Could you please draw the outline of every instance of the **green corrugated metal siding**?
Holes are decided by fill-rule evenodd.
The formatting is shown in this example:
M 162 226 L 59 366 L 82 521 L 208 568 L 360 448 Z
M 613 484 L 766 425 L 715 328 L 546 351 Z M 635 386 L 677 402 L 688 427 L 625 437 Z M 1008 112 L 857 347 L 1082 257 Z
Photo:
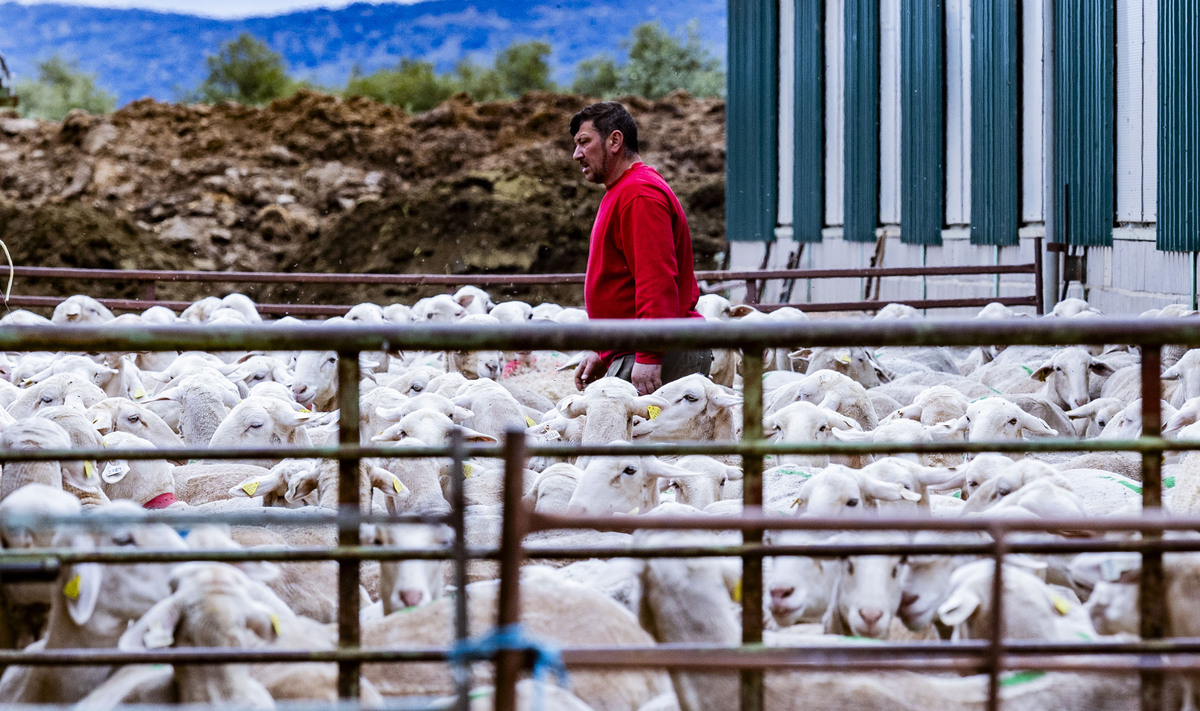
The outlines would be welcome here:
M 795 58 L 794 143 L 793 240 L 797 242 L 821 242 L 824 219 L 824 71 L 825 67 L 823 26 L 824 20 L 824 0 L 796 0 L 794 36 Z
M 879 110 L 880 73 L 879 60 L 880 34 L 879 0 L 845 0 L 845 203 L 844 238 L 849 241 L 873 242 L 878 221 L 879 189 Z
M 1200 251 L 1200 15 L 1193 0 L 1159 0 L 1158 35 L 1158 94 L 1159 100 L 1157 154 L 1157 247 L 1163 250 Z
M 1053 240 L 1074 245 L 1111 246 L 1115 207 L 1115 88 L 1115 17 L 1114 0 L 1058 0 L 1054 5 L 1054 121 Z M 1064 218 L 1069 218 L 1069 227 L 1064 228 Z
M 1018 4 L 1017 0 L 989 0 L 971 3 L 971 221 L 970 240 L 972 244 L 1009 246 L 1018 244 L 1019 218 L 1019 83 Z
M 726 234 L 730 241 L 773 241 L 777 215 L 778 113 L 777 89 L 778 37 L 778 14 L 776 2 L 730 0 L 728 7 L 729 29 L 726 115 Z
M 901 13 L 901 242 L 916 244 L 940 245 L 942 241 L 945 183 L 944 33 L 944 9 L 942 0 L 902 0 Z

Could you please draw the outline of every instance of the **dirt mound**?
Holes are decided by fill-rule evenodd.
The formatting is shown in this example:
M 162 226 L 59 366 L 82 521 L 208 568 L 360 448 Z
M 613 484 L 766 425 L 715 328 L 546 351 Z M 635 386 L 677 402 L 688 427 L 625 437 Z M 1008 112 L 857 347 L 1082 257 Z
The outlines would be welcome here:
M 532 93 L 516 101 L 478 104 L 462 94 L 419 116 L 365 99 L 344 100 L 304 91 L 263 108 L 164 104 L 144 99 L 103 118 L 75 112 L 59 123 L 41 123 L 0 116 L 0 234 L 18 265 L 109 268 L 316 272 L 477 274 L 582 271 L 586 263 L 587 237 L 603 189 L 585 182 L 570 159 L 569 116 L 589 101 L 581 96 Z M 724 103 L 676 94 L 654 103 L 634 97 L 624 100 L 639 122 L 643 158 L 666 175 L 688 210 L 699 268 L 713 268 L 724 247 Z M 260 299 L 307 303 L 409 300 L 435 289 L 329 286 L 238 288 Z M 578 288 L 495 290 L 504 298 L 580 300 Z M 163 284 L 159 298 L 192 299 L 214 291 L 211 285 Z M 106 296 L 132 296 L 137 286 L 85 284 L 71 289 Z M 18 282 L 13 293 L 58 293 L 52 286 Z

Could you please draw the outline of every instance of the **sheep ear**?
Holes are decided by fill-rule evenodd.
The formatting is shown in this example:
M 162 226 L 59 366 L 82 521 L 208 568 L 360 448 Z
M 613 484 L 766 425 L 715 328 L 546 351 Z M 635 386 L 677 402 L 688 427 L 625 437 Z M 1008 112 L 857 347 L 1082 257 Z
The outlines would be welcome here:
M 893 373 L 887 368 L 872 358 L 872 366 L 877 376 L 881 383 L 888 383 L 892 381 L 894 377 Z
M 980 597 L 969 591 L 960 589 L 954 592 L 938 607 L 937 616 L 946 626 L 955 627 L 967 621 L 979 607 L 981 603 Z
M 928 467 L 920 467 L 915 470 L 918 479 L 923 486 L 942 488 L 961 488 L 965 482 L 966 473 L 956 468 Z
M 650 407 L 658 408 L 660 412 L 671 405 L 664 398 L 651 394 L 640 396 L 634 399 L 631 406 L 631 412 L 636 415 L 645 417 L 654 420 L 657 415 L 651 416 Z
M 135 623 L 121 635 L 117 646 L 121 651 L 134 652 L 171 646 L 174 642 L 174 631 L 178 624 L 182 613 L 182 603 L 178 595 L 173 595 L 157 603 Z
M 728 311 L 731 318 L 738 319 L 742 318 L 752 313 L 758 313 L 758 310 L 752 306 L 744 304 L 738 304 L 730 307 Z
M 375 414 L 382 419 L 392 422 L 397 422 L 404 416 L 404 406 L 391 408 L 377 407 L 375 410 Z
M 804 348 L 793 351 L 788 354 L 789 359 L 794 370 L 799 366 L 798 372 L 802 372 L 807 369 L 811 357 L 813 352 L 812 348 Z
M 905 500 L 912 501 L 918 501 L 923 497 L 920 493 L 912 491 L 895 482 L 887 482 L 873 477 L 861 475 L 857 477 L 862 491 L 873 498 L 880 500 L 891 501 Z
M 665 478 L 687 478 L 700 475 L 700 472 L 691 471 L 662 461 L 655 457 L 649 457 L 647 463 L 647 469 L 646 473 L 651 476 Z
M 256 605 L 254 610 L 246 615 L 247 628 L 257 636 L 268 642 L 274 642 L 278 637 L 278 626 L 281 622 L 279 617 L 264 607 Z
M 462 432 L 464 441 L 468 442 L 485 443 L 496 443 L 499 441 L 494 437 L 472 429 L 460 427 L 458 429 Z
M 1116 370 L 1109 364 L 1102 361 L 1094 361 L 1089 364 L 1089 368 L 1092 373 L 1104 377 L 1111 376 Z
M 706 413 L 711 416 L 716 414 L 719 410 L 738 406 L 743 404 L 743 397 L 737 394 L 721 391 L 709 395 Z
M 292 478 L 288 485 L 287 491 L 284 497 L 287 502 L 294 503 L 299 501 L 310 494 L 318 488 L 318 473 L 316 469 L 310 469 Z
M 1047 363 L 1034 370 L 1030 375 L 1033 379 L 1044 382 L 1053 371 L 1053 366 Z
M 1177 379 L 1181 376 L 1179 365 L 1180 364 L 1176 363 L 1162 373 L 1161 379 L 1166 380 L 1172 380 Z
M 475 416 L 475 413 L 466 407 L 456 406 L 450 415 L 451 420 L 458 424 L 460 424 Z
M 873 433 L 854 429 L 845 429 L 836 427 L 830 430 L 836 439 L 848 442 L 868 442 L 873 441 Z
M 66 599 L 67 611 L 75 625 L 82 626 L 88 622 L 95 611 L 104 577 L 103 567 L 96 563 L 81 563 L 70 567 L 60 579 L 62 584 L 61 593 Z M 89 543 L 84 547 L 93 548 L 88 538 Z
M 262 497 L 271 492 L 280 492 L 284 490 L 286 482 L 283 476 L 282 472 L 273 470 L 264 475 L 248 479 L 230 489 L 228 493 L 232 497 L 244 497 L 253 498 Z
M 572 419 L 577 418 L 586 414 L 586 403 L 581 395 L 569 395 L 559 402 L 557 408 L 565 417 Z
M 763 433 L 764 437 L 768 437 L 781 431 L 780 428 L 778 418 L 773 415 L 763 418 Z

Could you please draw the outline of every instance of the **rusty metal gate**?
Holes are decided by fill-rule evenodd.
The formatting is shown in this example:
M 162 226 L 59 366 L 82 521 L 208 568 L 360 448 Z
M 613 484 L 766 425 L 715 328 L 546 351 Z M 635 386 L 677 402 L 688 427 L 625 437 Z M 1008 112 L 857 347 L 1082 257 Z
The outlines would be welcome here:
M 216 451 L 207 449 L 0 452 L 0 462 L 182 458 L 299 457 L 340 460 L 339 513 L 309 520 L 338 526 L 338 549 L 165 552 L 0 551 L 0 575 L 52 574 L 61 565 L 79 562 L 158 562 L 192 560 L 337 560 L 339 564 L 339 648 L 331 651 L 193 650 L 147 653 L 98 652 L 91 650 L 2 651 L 0 663 L 30 665 L 302 661 L 337 662 L 340 695 L 350 709 L 356 706 L 362 663 L 450 660 L 447 649 L 361 648 L 358 606 L 359 561 L 368 559 L 453 558 L 461 591 L 466 559 L 501 558 L 499 625 L 519 624 L 517 570 L 525 556 L 522 538 L 533 530 L 575 528 L 614 530 L 683 528 L 744 531 L 742 545 L 697 548 L 538 550 L 538 557 L 741 556 L 743 563 L 743 646 L 563 650 L 568 668 L 658 666 L 672 669 L 741 669 L 743 710 L 763 708 L 764 669 L 937 669 L 988 673 L 990 680 L 989 708 L 999 708 L 999 673 L 1012 669 L 1132 671 L 1142 674 L 1142 708 L 1161 709 L 1163 673 L 1200 670 L 1200 638 L 1164 641 L 1163 552 L 1200 549 L 1200 541 L 1162 538 L 1165 531 L 1200 529 L 1200 517 L 1162 517 L 1162 452 L 1200 450 L 1200 443 L 1161 438 L 1161 350 L 1164 345 L 1200 346 L 1200 331 L 1183 319 L 1143 320 L 1047 320 L 1035 321 L 806 321 L 766 326 L 736 323 L 595 322 L 579 326 L 539 325 L 482 328 L 451 325 L 402 327 L 302 326 L 226 329 L 219 333 L 200 327 L 150 327 L 133 331 L 102 327 L 16 327 L 0 330 L 0 348 L 7 351 L 236 350 L 336 350 L 339 354 L 339 446 Z M 652 344 L 656 350 L 708 346 L 743 350 L 744 435 L 739 443 L 625 444 L 623 454 L 739 454 L 743 459 L 745 514 L 734 517 L 564 517 L 535 514 L 521 506 L 519 480 L 528 455 L 569 456 L 610 452 L 609 446 L 528 445 L 522 432 L 513 432 L 502 445 L 392 448 L 359 446 L 359 352 L 398 349 L 415 350 L 636 348 Z M 762 350 L 789 346 L 1068 345 L 1123 342 L 1141 348 L 1144 435 L 1136 440 L 1001 442 L 930 444 L 769 443 L 762 438 Z M 999 520 L 884 518 L 856 521 L 765 517 L 754 510 L 761 505 L 764 455 L 838 453 L 1086 451 L 1136 451 L 1142 457 L 1142 516 L 1096 520 Z M 995 558 L 993 638 L 986 642 L 877 645 L 851 648 L 762 647 L 762 557 L 781 554 L 834 555 L 898 552 L 924 553 L 978 552 Z M 1077 552 L 1123 550 L 1142 552 L 1141 642 L 1039 643 L 999 640 L 1003 555 L 1014 552 Z M 452 457 L 459 474 L 466 457 L 504 457 L 506 464 L 505 516 L 500 550 L 465 550 L 460 475 L 456 480 L 454 513 L 444 518 L 359 515 L 359 460 L 374 457 Z M 981 530 L 992 535 L 992 542 L 973 546 L 848 544 L 795 547 L 763 546 L 762 533 L 767 529 L 904 530 Z M 360 522 L 445 520 L 458 531 L 454 550 L 389 550 L 358 545 Z M 497 663 L 496 708 L 515 709 L 515 679 L 529 661 L 529 645 L 507 644 L 485 655 Z M 1010 540 L 1012 532 L 1070 529 L 1142 531 L 1140 541 L 1022 542 Z M 151 515 L 137 519 L 186 526 L 202 522 L 245 523 L 261 521 L 255 514 Z M 466 640 L 465 595 L 457 595 L 458 639 Z M 458 708 L 467 708 L 466 675 L 459 673 Z M 78 520 L 58 517 L 34 522 L 57 524 Z

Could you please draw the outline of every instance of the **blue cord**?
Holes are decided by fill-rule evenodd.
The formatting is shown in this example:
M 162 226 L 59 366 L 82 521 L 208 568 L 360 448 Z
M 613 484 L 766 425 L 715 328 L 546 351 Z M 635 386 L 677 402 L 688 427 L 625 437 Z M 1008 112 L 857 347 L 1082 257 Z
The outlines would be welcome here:
M 456 643 L 448 654 L 450 663 L 461 665 L 476 661 L 491 661 L 499 651 L 516 651 L 532 653 L 534 658 L 531 672 L 533 680 L 540 683 L 544 681 L 547 671 L 553 672 L 560 685 L 565 688 L 568 682 L 567 670 L 562 660 L 561 650 L 555 645 L 534 639 L 526 634 L 519 623 L 496 628 L 481 637 Z M 533 701 L 533 711 L 542 711 L 543 703 L 540 687 Z

